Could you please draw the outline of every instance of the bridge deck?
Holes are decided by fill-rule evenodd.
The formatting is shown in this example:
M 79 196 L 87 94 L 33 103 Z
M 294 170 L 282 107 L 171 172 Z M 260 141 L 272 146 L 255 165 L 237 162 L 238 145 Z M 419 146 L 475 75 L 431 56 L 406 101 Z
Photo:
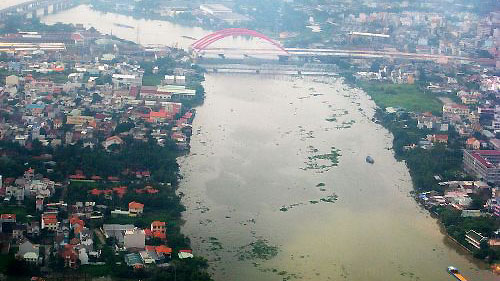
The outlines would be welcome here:
M 29 2 L 31 2 L 34 0 L 3 0 L 1 1 L 0 2 L 0 10 L 3 10 L 17 5 L 22 4 Z

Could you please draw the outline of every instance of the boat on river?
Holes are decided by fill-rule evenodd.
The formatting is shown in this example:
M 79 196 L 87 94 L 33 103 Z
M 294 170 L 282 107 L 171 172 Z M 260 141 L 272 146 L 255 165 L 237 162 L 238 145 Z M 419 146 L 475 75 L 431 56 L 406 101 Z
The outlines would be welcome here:
M 460 273 L 458 269 L 452 266 L 449 266 L 447 270 L 449 274 L 456 278 L 457 280 L 462 281 L 467 281 L 467 279 Z
M 371 156 L 367 156 L 366 158 L 366 162 L 372 164 L 374 164 L 374 160 Z
M 115 26 L 126 28 L 131 29 L 136 28 L 134 27 L 129 25 L 117 23 L 114 23 Z

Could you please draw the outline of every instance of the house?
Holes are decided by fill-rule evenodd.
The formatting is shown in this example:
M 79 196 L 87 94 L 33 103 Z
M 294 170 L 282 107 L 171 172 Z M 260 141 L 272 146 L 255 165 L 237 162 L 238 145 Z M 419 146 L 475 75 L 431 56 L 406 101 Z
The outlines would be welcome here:
M 37 221 L 32 221 L 28 223 L 26 231 L 28 237 L 36 237 L 40 235 L 40 223 Z
M 124 238 L 124 245 L 126 249 L 132 249 L 130 248 L 137 249 L 144 249 L 145 247 L 145 232 L 143 229 L 136 228 L 129 230 L 125 231 Z
M 27 262 L 34 263 L 38 263 L 39 251 L 39 245 L 32 244 L 29 240 L 27 240 L 22 243 L 19 246 L 18 252 L 16 254 L 16 258 L 26 260 Z
M 156 263 L 162 263 L 167 261 L 171 259 L 172 249 L 164 245 L 157 246 L 153 246 L 147 245 L 149 246 L 145 246 L 145 251 L 147 251 L 150 257 L 154 259 Z
M 151 232 L 153 237 L 155 238 L 162 239 L 166 239 L 166 224 L 165 222 L 157 221 L 153 221 L 151 224 Z
M 12 229 L 12 239 L 18 240 L 23 238 L 26 231 L 26 225 L 22 224 L 15 224 Z
M 106 238 L 114 238 L 116 242 L 119 246 L 123 246 L 124 244 L 124 236 L 125 232 L 129 230 L 133 230 L 135 227 L 134 225 L 130 225 L 108 224 L 104 224 L 102 228 L 102 232 L 103 232 Z
M 468 243 L 474 247 L 478 249 L 480 249 L 481 246 L 480 246 L 483 241 L 487 241 L 487 238 L 483 236 L 479 233 L 473 230 L 470 230 L 466 232 L 465 238 Z
M 195 256 L 193 255 L 191 250 L 180 250 L 178 254 L 179 259 L 183 259 L 192 258 Z
M 135 216 L 142 215 L 144 207 L 144 204 L 142 204 L 134 201 L 129 203 L 129 216 Z
M 448 135 L 442 134 L 435 134 L 433 135 L 429 135 L 427 136 L 427 140 L 432 142 L 433 143 L 440 143 L 447 144 L 448 142 Z
M 57 215 L 53 213 L 45 213 L 47 214 L 43 214 L 41 220 L 41 229 L 47 229 L 51 231 L 56 231 L 58 227 L 59 223 L 57 219 Z
M 141 258 L 140 254 L 136 253 L 125 254 L 124 258 L 127 265 L 136 268 L 142 268 L 144 265 Z
M 471 137 L 466 140 L 466 149 L 473 150 L 479 150 L 481 145 L 480 141 L 473 137 Z
M 124 142 L 120 137 L 116 136 L 111 136 L 113 137 L 108 137 L 102 144 L 105 149 L 107 149 L 112 145 L 120 145 L 124 143 Z
M 59 251 L 59 255 L 64 261 L 64 266 L 69 268 L 76 269 L 78 266 L 78 254 L 73 245 L 69 244 L 67 244 Z
M 30 264 L 38 264 L 39 257 L 39 253 L 29 252 L 25 254 L 24 253 L 23 260 L 26 262 Z

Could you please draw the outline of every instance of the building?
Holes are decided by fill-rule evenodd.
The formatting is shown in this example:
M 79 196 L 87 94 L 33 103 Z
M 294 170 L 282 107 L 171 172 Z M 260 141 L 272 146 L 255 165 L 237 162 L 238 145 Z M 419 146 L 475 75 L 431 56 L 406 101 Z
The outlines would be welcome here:
M 120 145 L 124 143 L 124 142 L 120 137 L 116 136 L 110 136 L 112 137 L 108 137 L 102 144 L 105 149 L 107 149 L 112 145 Z
M 435 143 L 440 143 L 447 144 L 448 142 L 448 135 L 442 134 L 435 134 L 433 135 L 429 135 L 427 138 L 427 140 L 432 142 Z
M 117 244 L 121 246 L 125 245 L 124 244 L 124 236 L 125 232 L 129 230 L 133 230 L 135 228 L 134 225 L 128 224 L 130 225 L 109 224 L 104 224 L 102 228 L 102 230 L 106 238 L 114 238 Z
M 5 84 L 8 86 L 15 86 L 19 85 L 19 81 L 20 81 L 19 77 L 14 75 L 10 75 L 5 78 Z
M 479 233 L 473 230 L 470 230 L 466 232 L 465 238 L 468 243 L 474 247 L 478 249 L 480 249 L 480 246 L 483 241 L 487 241 L 487 238 L 483 236 Z
M 443 117 L 449 117 L 452 115 L 458 115 L 463 117 L 467 117 L 469 115 L 470 111 L 470 110 L 467 106 L 463 105 L 455 104 L 444 104 L 443 107 Z
M 142 215 L 144 207 L 144 204 L 142 204 L 134 201 L 129 203 L 129 216 L 135 216 Z
M 130 230 L 125 231 L 124 238 L 124 246 L 127 250 L 132 248 L 137 249 L 144 249 L 145 247 L 145 241 L 146 235 L 144 229 L 135 228 Z
M 66 244 L 63 249 L 62 248 L 59 252 L 60 257 L 64 260 L 64 266 L 67 267 L 74 269 L 78 267 L 78 254 L 73 245 L 69 244 Z
M 25 259 L 26 254 L 31 254 L 27 257 L 31 260 L 32 260 L 34 255 L 36 255 L 36 260 L 33 262 L 38 262 L 39 250 L 39 245 L 36 245 L 27 240 L 22 243 L 19 246 L 18 252 L 16 254 L 16 258 L 21 259 Z
M 481 145 L 480 141 L 473 137 L 471 137 L 467 139 L 466 144 L 466 148 L 472 150 L 479 150 Z
M 186 83 L 186 77 L 182 75 L 166 75 L 164 78 L 164 83 L 170 85 L 185 85 Z
M 52 213 L 45 213 L 47 214 L 43 214 L 41 220 L 41 229 L 47 229 L 51 231 L 56 231 L 58 227 L 59 223 L 57 219 L 57 215 Z
M 142 84 L 142 76 L 138 75 L 115 74 L 114 74 L 113 73 L 112 78 L 113 86 L 116 88 L 124 87 L 137 86 L 141 86 Z
M 464 164 L 464 169 L 468 172 L 488 182 L 495 183 L 500 183 L 500 150 L 464 150 L 463 154 Z
M 191 99 L 195 97 L 196 91 L 191 89 L 186 89 L 186 87 L 182 85 L 164 85 L 158 87 L 158 93 L 161 93 L 165 95 L 170 95 L 172 100 L 173 99 L 177 99 L 181 100 L 186 99 Z
M 94 124 L 95 122 L 95 118 L 91 116 L 73 115 L 68 115 L 66 118 L 66 124 L 71 125 L 77 125 L 82 126 L 86 124 Z
M 158 221 L 153 221 L 151 224 L 151 231 L 154 238 L 162 239 L 166 239 L 166 222 Z
M 202 4 L 201 6 L 200 4 L 200 9 L 203 13 L 211 15 L 218 15 L 223 14 L 232 13 L 232 10 L 229 8 L 221 4 Z

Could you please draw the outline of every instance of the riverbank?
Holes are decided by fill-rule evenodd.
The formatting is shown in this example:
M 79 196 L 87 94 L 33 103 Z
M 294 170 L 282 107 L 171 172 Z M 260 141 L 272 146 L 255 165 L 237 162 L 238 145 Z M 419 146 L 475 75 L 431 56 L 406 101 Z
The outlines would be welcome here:
M 2 54 L 0 72 L 2 95 L 0 99 L 1 108 L 19 107 L 14 114 L 8 110 L 2 113 L 1 128 L 29 128 L 25 123 L 19 123 L 12 116 L 29 116 L 32 123 L 42 127 L 42 137 L 26 137 L 26 143 L 19 143 L 7 133 L 0 141 L 0 153 L 10 156 L 0 158 L 0 180 L 10 189 L 22 188 L 22 197 L 5 196 L 0 205 L 2 217 L 8 214 L 21 231 L 20 238 L 11 239 L 12 229 L 2 228 L 4 250 L 0 258 L 1 277 L 26 278 L 33 276 L 45 276 L 67 280 L 71 278 L 108 277 L 118 280 L 212 280 L 207 272 L 208 262 L 196 252 L 192 252 L 189 238 L 181 232 L 183 207 L 178 189 L 180 176 L 178 158 L 186 154 L 196 107 L 204 102 L 203 70 L 192 65 L 186 52 L 175 48 L 166 49 L 152 57 L 142 53 L 143 48 L 129 41 L 119 40 L 113 43 L 129 51 L 138 50 L 133 54 L 114 49 L 113 61 L 97 60 L 68 43 L 66 50 L 59 53 L 58 66 L 66 71 L 46 73 L 27 70 L 30 63 L 46 64 L 49 57 L 40 54 L 27 63 L 21 59 L 26 52 Z M 112 76 L 120 73 L 122 67 L 128 68 L 133 63 L 129 75 L 138 75 L 151 84 L 161 84 L 157 78 L 174 75 L 183 82 L 175 87 L 189 93 L 187 98 L 172 94 L 167 102 L 146 101 L 138 92 L 124 102 L 113 103 L 130 93 L 134 87 L 114 83 Z M 6 22 L 17 31 L 28 26 L 43 36 L 58 32 L 75 31 L 78 27 L 63 24 L 45 25 L 36 20 L 28 20 L 14 16 Z M 19 243 L 36 243 L 37 266 L 24 262 L 18 251 Z M 51 98 L 39 97 L 24 101 L 24 93 L 38 80 L 52 85 L 44 90 Z M 51 113 L 34 117 L 25 109 L 25 105 L 35 103 Z M 3 91 L 7 74 L 22 81 L 10 92 Z M 86 41 L 87 46 L 96 47 L 98 40 L 105 41 L 110 37 L 93 31 L 93 38 Z M 28 189 L 33 181 L 48 189 L 41 195 L 32 195 L 38 191 L 34 188 L 24 196 L 24 188 Z M 70 122 L 72 111 L 81 112 L 87 122 Z M 125 235 L 133 235 L 137 244 L 127 246 Z M 38 226 L 38 233 L 26 233 L 27 225 Z M 88 68 L 105 70 L 93 74 L 94 80 L 90 79 Z M 19 64 L 17 71 L 6 67 L 6 62 Z M 71 81 L 77 86 L 67 87 L 70 74 L 79 77 Z M 92 53 L 98 58 L 102 58 L 103 50 Z M 50 215 L 51 227 L 44 226 Z M 52 111 L 52 104 L 62 110 Z M 55 119 L 61 125 L 52 127 Z M 6 101 L 9 94 L 16 97 Z
M 433 192 L 439 195 L 444 195 L 445 187 L 438 182 L 472 180 L 474 179 L 463 172 L 462 161 L 462 151 L 465 140 L 455 132 L 453 127 L 449 128 L 447 143 L 446 145 L 439 144 L 433 145 L 429 148 L 419 146 L 419 142 L 428 139 L 429 134 L 435 134 L 434 130 L 418 128 L 416 114 L 411 110 L 428 111 L 438 115 L 436 103 L 437 98 L 416 90 L 417 86 L 397 85 L 382 83 L 366 82 L 354 83 L 350 82 L 351 86 L 360 87 L 374 100 L 378 107 L 374 118 L 394 135 L 393 148 L 397 161 L 404 161 L 409 170 L 412 180 L 415 193 L 413 197 L 419 202 L 417 194 L 424 192 Z M 489 247 L 488 244 L 482 245 L 480 249 L 473 248 L 466 242 L 465 233 L 472 229 L 490 237 L 500 226 L 500 222 L 490 216 L 474 217 L 463 217 L 460 211 L 450 206 L 435 206 L 429 207 L 425 206 L 431 213 L 435 214 L 440 224 L 444 227 L 446 235 L 466 249 L 474 258 L 494 264 L 499 262 L 500 252 L 498 248 Z M 471 206 L 480 209 L 484 203 L 480 201 Z M 385 110 L 396 106 L 397 110 Z M 411 95 L 420 95 L 420 97 L 411 97 Z

